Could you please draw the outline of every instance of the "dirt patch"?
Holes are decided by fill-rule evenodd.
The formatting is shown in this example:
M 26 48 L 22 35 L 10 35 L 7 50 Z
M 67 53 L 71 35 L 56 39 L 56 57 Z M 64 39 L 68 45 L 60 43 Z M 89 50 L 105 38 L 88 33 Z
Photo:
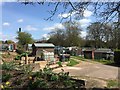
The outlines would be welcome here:
M 1 56 L 2 60 L 6 62 L 10 62 L 14 60 L 14 59 L 17 54 L 16 52 L 8 52 L 10 53 L 6 52 L 2 52 Z

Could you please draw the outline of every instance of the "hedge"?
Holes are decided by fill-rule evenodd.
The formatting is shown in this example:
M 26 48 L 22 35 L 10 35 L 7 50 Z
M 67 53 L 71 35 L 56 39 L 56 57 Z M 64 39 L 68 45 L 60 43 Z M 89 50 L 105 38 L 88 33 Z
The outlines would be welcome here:
M 114 60 L 116 64 L 120 65 L 120 50 L 116 50 L 115 52 L 114 50 Z
M 18 49 L 15 51 L 19 54 L 21 54 L 25 52 L 26 51 Z

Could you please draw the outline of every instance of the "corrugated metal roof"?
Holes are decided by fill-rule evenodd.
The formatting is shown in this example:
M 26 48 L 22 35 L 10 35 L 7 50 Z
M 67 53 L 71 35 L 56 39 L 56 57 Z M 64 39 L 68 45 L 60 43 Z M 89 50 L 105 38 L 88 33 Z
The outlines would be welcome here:
M 35 46 L 38 47 L 56 47 L 51 43 L 34 43 Z M 30 46 L 31 48 L 32 44 L 28 44 L 29 48 Z
M 28 44 L 28 47 L 32 47 L 32 44 Z
M 101 48 L 94 51 L 97 52 L 102 52 L 111 53 L 113 51 L 111 49 L 107 49 Z

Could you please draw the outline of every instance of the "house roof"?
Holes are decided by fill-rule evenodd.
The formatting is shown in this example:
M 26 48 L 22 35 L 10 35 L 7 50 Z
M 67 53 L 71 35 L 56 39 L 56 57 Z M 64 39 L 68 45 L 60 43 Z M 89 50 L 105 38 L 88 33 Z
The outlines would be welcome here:
M 34 43 L 35 46 L 38 47 L 56 47 L 51 43 Z M 28 44 L 29 48 L 30 46 L 31 48 L 32 44 Z

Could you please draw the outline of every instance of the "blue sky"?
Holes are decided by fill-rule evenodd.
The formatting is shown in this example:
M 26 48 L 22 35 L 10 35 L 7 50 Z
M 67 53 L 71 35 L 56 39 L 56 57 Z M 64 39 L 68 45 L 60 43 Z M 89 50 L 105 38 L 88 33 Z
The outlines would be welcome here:
M 50 16 L 50 13 L 49 15 L 48 11 L 53 9 L 53 7 L 52 6 L 48 7 L 47 4 L 47 3 L 43 6 L 37 5 L 39 4 L 31 5 L 26 5 L 16 2 L 5 2 L 1 4 L 0 5 L 0 9 L 2 6 L 2 23 L 1 21 L 2 27 L 2 31 L 0 31 L 0 35 L 0 40 L 8 40 L 8 39 L 16 41 L 16 39 L 15 39 L 17 35 L 16 32 L 17 32 L 19 27 L 21 27 L 23 32 L 24 31 L 25 31 L 30 33 L 34 39 L 39 39 L 43 37 L 47 37 L 49 32 L 56 27 L 61 28 L 63 28 L 62 24 L 60 23 L 61 17 L 65 17 L 70 14 L 69 13 L 65 13 L 61 14 L 59 12 L 52 18 L 55 20 L 51 21 L 47 21 L 43 19 L 46 18 Z M 83 18 L 80 20 L 79 21 L 82 28 L 84 28 L 84 30 L 82 32 L 82 36 L 85 36 L 86 34 L 85 29 L 91 22 L 95 21 L 95 18 L 92 17 L 93 13 L 91 11 L 87 10 L 84 13 L 84 18 Z M 59 11 L 62 11 L 62 7 L 59 7 Z M 75 12 L 73 12 L 73 17 L 75 14 Z

